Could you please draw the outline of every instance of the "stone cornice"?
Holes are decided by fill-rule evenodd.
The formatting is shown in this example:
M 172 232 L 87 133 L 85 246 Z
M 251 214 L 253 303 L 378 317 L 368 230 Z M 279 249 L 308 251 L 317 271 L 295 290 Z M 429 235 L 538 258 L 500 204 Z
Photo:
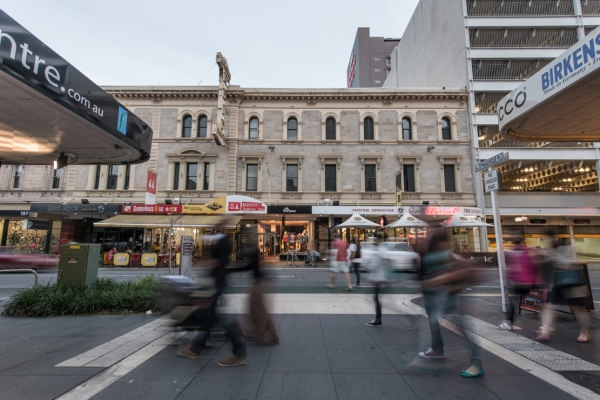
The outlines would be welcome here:
M 399 89 L 383 88 L 361 89 L 259 89 L 247 90 L 236 87 L 230 87 L 227 91 L 226 102 L 236 105 L 243 101 L 276 101 L 280 102 L 295 101 L 305 101 L 310 105 L 325 101 L 381 101 L 386 105 L 390 105 L 394 101 L 445 101 L 452 100 L 466 102 L 468 98 L 467 90 L 460 89 L 447 89 L 443 90 L 425 89 Z M 121 87 L 103 87 L 103 89 L 116 98 L 129 99 L 150 99 L 158 103 L 166 99 L 203 99 L 216 100 L 218 96 L 218 91 L 216 87 Z

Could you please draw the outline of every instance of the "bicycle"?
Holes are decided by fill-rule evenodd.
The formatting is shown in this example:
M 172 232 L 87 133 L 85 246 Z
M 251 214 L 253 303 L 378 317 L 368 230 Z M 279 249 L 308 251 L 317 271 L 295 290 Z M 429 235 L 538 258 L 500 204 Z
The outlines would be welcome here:
M 292 264 L 298 267 L 298 259 L 297 254 L 295 249 L 290 249 L 289 251 L 288 249 L 287 260 L 287 264 L 288 266 L 292 266 Z
M 318 265 L 319 257 L 317 252 L 315 251 L 309 251 L 307 255 L 306 254 L 306 259 L 305 263 L 309 265 L 307 266 L 313 267 L 317 267 Z

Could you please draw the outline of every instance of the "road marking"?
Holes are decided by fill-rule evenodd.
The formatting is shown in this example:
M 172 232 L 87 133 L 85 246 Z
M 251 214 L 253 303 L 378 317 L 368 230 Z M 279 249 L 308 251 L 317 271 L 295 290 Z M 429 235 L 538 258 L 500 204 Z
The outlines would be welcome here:
M 90 399 L 149 359 L 168 346 L 177 339 L 185 334 L 185 332 L 173 332 L 158 339 L 125 358 L 116 364 L 91 378 L 57 398 L 59 400 L 86 400 Z
M 164 326 L 170 322 L 169 316 L 163 316 L 110 341 L 77 356 L 67 360 L 54 367 L 109 367 L 143 347 L 163 336 L 173 329 L 171 326 Z

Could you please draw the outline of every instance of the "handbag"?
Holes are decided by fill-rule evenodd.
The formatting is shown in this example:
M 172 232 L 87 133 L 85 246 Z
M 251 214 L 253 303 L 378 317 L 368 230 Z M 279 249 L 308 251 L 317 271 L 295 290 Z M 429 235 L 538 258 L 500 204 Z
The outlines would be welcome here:
M 568 269 L 564 269 L 555 271 L 554 276 L 554 286 L 558 288 L 568 288 L 582 286 L 586 285 L 586 281 L 583 269 L 579 266 L 573 266 Z

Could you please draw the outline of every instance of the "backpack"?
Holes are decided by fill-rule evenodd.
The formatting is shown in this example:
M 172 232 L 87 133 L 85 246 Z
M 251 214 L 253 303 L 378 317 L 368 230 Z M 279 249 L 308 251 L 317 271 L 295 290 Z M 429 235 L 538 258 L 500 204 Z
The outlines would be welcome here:
M 508 272 L 508 278 L 513 282 L 517 284 L 533 285 L 537 283 L 538 271 L 533 259 L 526 247 L 523 247 L 506 253 L 506 257 Z

